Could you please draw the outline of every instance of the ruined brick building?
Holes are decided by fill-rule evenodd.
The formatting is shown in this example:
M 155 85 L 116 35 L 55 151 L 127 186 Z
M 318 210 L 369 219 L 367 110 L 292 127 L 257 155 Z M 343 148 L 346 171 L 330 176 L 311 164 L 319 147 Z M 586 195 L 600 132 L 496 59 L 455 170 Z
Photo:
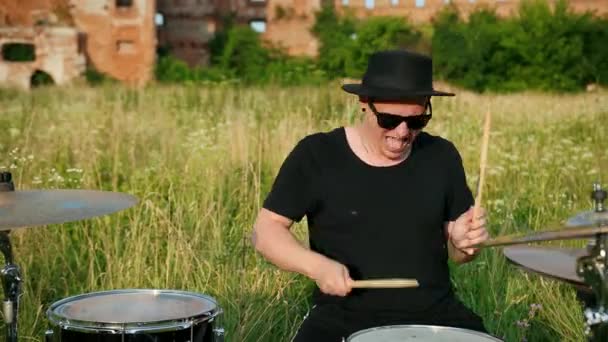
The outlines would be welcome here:
M 24 87 L 29 87 L 29 79 L 37 70 L 50 74 L 56 84 L 63 84 L 83 72 L 85 66 L 80 62 L 86 57 L 87 62 L 95 69 L 130 84 L 139 85 L 151 80 L 155 57 L 156 38 L 154 28 L 155 0 L 1 0 L 0 5 L 0 49 L 3 53 L 0 57 L 0 82 L 14 84 Z M 6 60 L 5 48 L 15 44 L 28 45 L 34 50 L 32 60 L 22 61 Z
M 158 9 L 157 24 L 158 40 L 159 46 L 171 49 L 171 54 L 185 61 L 191 66 L 207 64 L 209 57 L 208 44 L 218 30 L 222 29 L 223 22 L 231 15 L 236 24 L 251 25 L 259 30 L 264 30 L 267 4 L 265 0 L 157 0 Z
M 315 56 L 319 45 L 310 32 L 317 11 L 324 5 L 334 6 L 338 13 L 349 13 L 360 18 L 385 15 L 402 16 L 415 23 L 428 22 L 446 5 L 454 2 L 465 15 L 478 6 L 494 8 L 499 15 L 507 16 L 515 12 L 521 0 L 0 0 L 0 83 L 11 83 L 27 88 L 34 73 L 43 72 L 51 76 L 56 83 L 62 84 L 82 73 L 85 59 L 90 66 L 117 79 L 139 86 L 152 78 L 157 46 L 169 48 L 170 53 L 192 65 L 206 65 L 209 60 L 209 43 L 229 16 L 235 23 L 250 26 L 261 34 L 266 41 L 282 47 L 291 55 Z M 569 0 L 571 8 L 577 11 L 593 11 L 600 15 L 608 15 L 608 0 Z M 32 47 L 32 60 L 24 62 L 6 61 L 3 53 L 18 45 Z

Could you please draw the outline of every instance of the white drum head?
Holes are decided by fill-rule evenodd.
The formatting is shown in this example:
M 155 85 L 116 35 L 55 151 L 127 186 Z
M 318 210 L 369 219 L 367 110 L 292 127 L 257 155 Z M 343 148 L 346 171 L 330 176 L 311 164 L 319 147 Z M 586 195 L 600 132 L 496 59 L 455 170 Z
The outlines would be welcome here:
M 479 332 L 465 329 L 437 326 L 411 325 L 401 325 L 397 326 L 385 326 L 363 330 L 355 333 L 348 338 L 347 342 L 396 342 L 409 341 L 416 342 L 420 341 L 435 342 L 492 342 L 501 340 L 486 334 Z
M 67 298 L 53 304 L 48 311 L 49 320 L 55 325 L 66 326 L 80 331 L 102 328 L 108 328 L 114 330 L 128 331 L 132 328 L 140 330 L 144 327 L 163 330 L 172 326 L 186 326 L 196 321 L 213 317 L 221 311 L 215 300 L 210 297 L 194 293 L 168 290 L 147 290 L 136 289 L 132 290 L 120 290 L 90 293 Z

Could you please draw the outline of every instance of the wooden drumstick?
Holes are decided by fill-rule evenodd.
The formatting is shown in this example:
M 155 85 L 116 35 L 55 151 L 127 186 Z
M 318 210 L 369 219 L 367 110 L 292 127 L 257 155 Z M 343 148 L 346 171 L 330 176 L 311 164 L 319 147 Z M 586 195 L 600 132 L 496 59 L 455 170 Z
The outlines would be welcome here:
M 479 178 L 477 186 L 477 192 L 474 205 L 473 212 L 473 219 L 475 223 L 479 215 L 482 199 L 483 189 L 483 185 L 485 181 L 485 171 L 487 163 L 487 153 L 489 142 L 490 129 L 491 119 L 490 110 L 488 109 L 485 116 L 484 132 L 483 134 L 481 150 L 480 161 L 480 169 Z
M 591 226 L 585 226 L 574 228 L 562 228 L 553 230 L 539 231 L 524 235 L 513 235 L 503 236 L 488 240 L 476 245 L 477 248 L 486 247 L 496 247 L 512 245 L 525 244 L 537 242 L 542 242 L 558 240 L 579 239 L 596 236 L 598 234 L 608 234 L 608 225 L 598 227 L 593 225 Z
M 420 285 L 416 279 L 373 279 L 371 280 L 354 280 L 351 287 L 354 288 L 410 288 L 417 287 Z

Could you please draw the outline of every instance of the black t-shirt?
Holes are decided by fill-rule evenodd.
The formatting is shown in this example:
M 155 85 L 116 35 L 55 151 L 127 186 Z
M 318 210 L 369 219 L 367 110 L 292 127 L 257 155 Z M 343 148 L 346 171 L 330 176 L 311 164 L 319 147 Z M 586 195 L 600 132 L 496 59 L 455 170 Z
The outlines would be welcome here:
M 448 256 L 443 222 L 453 221 L 473 204 L 473 197 L 467 185 L 461 158 L 453 144 L 445 139 L 422 132 L 415 140 L 409 157 L 397 165 L 386 167 L 370 166 L 356 156 L 348 144 L 344 128 L 339 128 L 330 132 L 313 134 L 302 139 L 285 160 L 264 203 L 264 208 L 298 222 L 306 215 L 308 222 L 311 249 L 346 265 L 353 279 L 400 278 L 416 278 L 421 287 L 413 289 L 355 289 L 346 297 L 328 296 L 316 289 L 314 299 L 316 303 L 337 303 L 346 309 L 412 313 L 428 312 L 434 310 L 434 305 L 452 296 L 447 260 Z

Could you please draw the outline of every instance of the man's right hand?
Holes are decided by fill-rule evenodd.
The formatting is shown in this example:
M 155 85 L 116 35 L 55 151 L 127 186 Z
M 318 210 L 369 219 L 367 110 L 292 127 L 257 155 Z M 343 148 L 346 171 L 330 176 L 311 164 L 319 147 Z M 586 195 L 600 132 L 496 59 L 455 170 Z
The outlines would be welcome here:
M 321 291 L 326 294 L 340 296 L 346 296 L 351 291 L 353 282 L 349 275 L 348 269 L 344 265 L 329 258 L 323 257 L 322 261 L 317 266 L 311 278 L 315 281 Z

